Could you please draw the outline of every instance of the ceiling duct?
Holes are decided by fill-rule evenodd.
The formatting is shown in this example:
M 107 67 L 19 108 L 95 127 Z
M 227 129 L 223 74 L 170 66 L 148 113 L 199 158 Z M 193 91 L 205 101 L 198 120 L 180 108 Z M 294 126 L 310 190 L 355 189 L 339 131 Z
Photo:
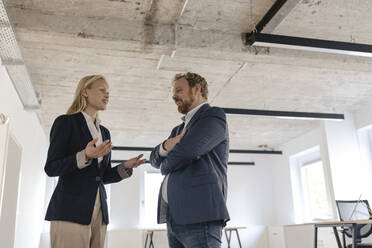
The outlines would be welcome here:
M 16 40 L 15 35 L 9 20 L 4 4 L 2 0 L 0 0 L 0 53 L 1 65 L 5 66 L 7 71 L 23 105 L 26 110 L 35 110 L 40 109 L 40 103 L 33 86 L 28 73 L 27 69 L 25 65 L 19 48 Z

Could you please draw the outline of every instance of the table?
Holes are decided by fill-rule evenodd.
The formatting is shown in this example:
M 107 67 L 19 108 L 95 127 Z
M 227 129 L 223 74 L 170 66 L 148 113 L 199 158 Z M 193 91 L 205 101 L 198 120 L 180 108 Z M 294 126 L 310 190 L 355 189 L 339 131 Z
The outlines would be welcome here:
M 333 229 L 336 241 L 339 248 L 343 248 L 342 247 L 339 236 L 337 231 L 337 227 L 342 227 L 340 226 L 346 227 L 350 227 L 352 232 L 352 248 L 356 248 L 356 240 L 355 240 L 357 233 L 356 234 L 357 229 L 357 225 L 364 224 L 372 224 L 372 220 L 352 220 L 348 221 L 334 221 L 326 222 L 308 223 L 310 224 L 314 224 L 314 248 L 317 248 L 317 238 L 318 228 L 323 227 L 332 227 Z
M 234 231 L 236 234 L 236 236 L 238 240 L 239 248 L 243 248 L 242 247 L 238 231 L 240 229 L 244 229 L 247 227 L 225 227 L 224 230 L 227 242 L 228 248 L 231 248 L 231 233 Z M 227 234 L 228 232 L 229 234 L 229 235 Z

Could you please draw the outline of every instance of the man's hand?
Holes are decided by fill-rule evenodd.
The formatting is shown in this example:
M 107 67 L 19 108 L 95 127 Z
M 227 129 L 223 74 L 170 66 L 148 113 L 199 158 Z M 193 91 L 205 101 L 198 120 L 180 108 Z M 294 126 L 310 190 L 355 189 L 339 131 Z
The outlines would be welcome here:
M 106 140 L 96 148 L 94 145 L 98 140 L 98 138 L 96 138 L 94 139 L 88 143 L 85 149 L 85 155 L 87 160 L 101 157 L 107 154 L 111 151 L 112 148 L 110 140 Z
M 143 157 L 143 154 L 141 154 L 136 157 L 132 158 L 131 159 L 127 161 L 123 164 L 125 168 L 135 168 L 144 163 L 145 163 L 146 159 L 144 159 L 140 160 L 141 157 Z
M 180 141 L 186 133 L 187 131 L 186 129 L 182 129 L 184 130 L 179 135 L 172 138 L 169 138 L 169 139 L 165 141 L 164 146 L 165 150 L 169 152 L 173 149 L 176 144 L 180 142 Z

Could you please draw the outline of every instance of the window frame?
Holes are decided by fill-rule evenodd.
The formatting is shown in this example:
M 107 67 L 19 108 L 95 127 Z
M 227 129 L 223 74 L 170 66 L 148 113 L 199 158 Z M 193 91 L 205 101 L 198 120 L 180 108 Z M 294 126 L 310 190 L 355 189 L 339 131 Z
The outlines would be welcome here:
M 315 147 L 305 150 L 294 155 L 290 157 L 291 176 L 292 190 L 294 203 L 295 217 L 295 222 L 299 223 L 329 221 L 334 219 L 334 212 L 332 203 L 334 199 L 333 198 L 331 192 L 330 180 L 327 176 L 327 172 L 325 166 L 325 164 L 322 158 L 319 145 Z M 318 162 L 322 162 L 323 175 L 328 206 L 329 218 L 321 218 L 317 216 L 312 216 L 311 210 L 308 205 L 309 199 L 305 199 L 304 179 L 302 177 L 301 169 L 312 164 Z
M 143 175 L 143 191 L 142 208 L 140 222 L 141 227 L 145 228 L 156 229 L 163 229 L 167 226 L 164 224 L 158 224 L 157 221 L 156 215 L 153 223 L 147 221 L 146 219 L 147 209 L 147 205 L 148 199 L 146 199 L 146 174 L 150 175 L 153 174 L 157 175 L 161 175 L 160 171 L 159 170 L 155 170 L 151 168 L 152 169 L 143 170 L 142 177 Z M 160 183 L 159 187 L 156 187 L 156 200 L 153 205 L 149 207 L 149 209 L 154 210 L 156 214 L 157 212 L 158 198 L 158 193 L 160 189 L 162 183 L 164 179 L 164 176 L 162 176 L 162 179 Z

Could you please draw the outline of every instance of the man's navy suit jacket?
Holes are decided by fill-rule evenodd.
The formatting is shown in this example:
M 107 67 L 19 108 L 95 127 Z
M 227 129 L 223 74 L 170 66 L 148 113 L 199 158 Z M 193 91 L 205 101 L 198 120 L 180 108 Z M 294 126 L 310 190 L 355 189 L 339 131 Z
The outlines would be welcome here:
M 167 191 L 168 195 L 168 213 L 176 224 L 189 224 L 221 220 L 225 222 L 229 220 L 229 214 L 226 206 L 227 188 L 227 166 L 229 150 L 229 138 L 225 112 L 221 108 L 215 107 L 205 104 L 196 112 L 186 127 L 187 131 L 185 135 L 165 157 L 160 156 L 159 152 L 160 144 L 151 152 L 150 161 L 153 167 L 160 168 L 163 175 L 169 175 Z M 169 138 L 174 137 L 181 133 L 184 127 L 184 123 L 173 129 Z M 158 222 L 160 222 L 161 194 L 162 190 L 160 188 L 158 208 Z
M 103 184 L 113 183 L 122 180 L 118 172 L 116 167 L 111 168 L 111 152 L 104 156 L 99 167 L 97 159 L 93 159 L 92 164 L 82 169 L 77 167 L 76 153 L 84 149 L 88 143 L 93 139 L 88 128 L 86 121 L 81 112 L 73 115 L 61 115 L 55 121 L 52 127 L 50 135 L 50 144 L 46 163 L 44 169 L 47 175 L 51 177 L 59 176 L 58 184 L 55 189 L 49 204 L 46 215 L 46 220 L 59 220 L 72 222 L 86 225 L 90 224 L 96 197 L 98 188 L 100 193 L 100 199 L 103 218 L 104 223 L 109 224 L 105 189 Z M 110 138 L 110 133 L 105 127 L 100 126 L 103 141 Z

